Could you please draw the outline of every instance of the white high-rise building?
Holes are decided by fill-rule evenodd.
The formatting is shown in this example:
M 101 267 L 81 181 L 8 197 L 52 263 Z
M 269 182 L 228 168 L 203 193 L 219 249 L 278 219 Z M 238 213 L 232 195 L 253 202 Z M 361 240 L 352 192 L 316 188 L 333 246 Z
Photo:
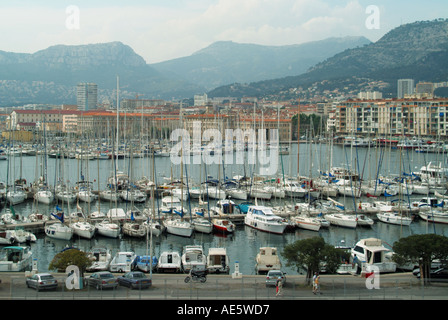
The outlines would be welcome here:
M 204 106 L 206 105 L 208 101 L 208 97 L 206 93 L 205 93 L 201 95 L 194 95 L 194 106 Z
M 415 89 L 414 80 L 412 79 L 399 79 L 398 82 L 397 98 L 402 99 L 400 98 L 404 98 L 407 96 L 414 94 L 414 87 Z
M 96 109 L 97 105 L 97 84 L 93 83 L 79 83 L 77 86 L 77 105 L 79 110 L 87 111 L 88 110 Z

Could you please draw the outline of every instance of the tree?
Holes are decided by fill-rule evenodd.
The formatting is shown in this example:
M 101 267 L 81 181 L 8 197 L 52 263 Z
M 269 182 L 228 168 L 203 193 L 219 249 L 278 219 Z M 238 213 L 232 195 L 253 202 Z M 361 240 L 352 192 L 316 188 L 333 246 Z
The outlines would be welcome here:
M 71 265 L 75 265 L 79 268 L 81 275 L 84 273 L 88 266 L 90 266 L 92 262 L 88 257 L 86 253 L 80 250 L 76 249 L 69 249 L 61 252 L 55 255 L 49 266 L 49 270 L 56 270 L 60 272 L 65 272 L 66 268 Z
M 321 237 L 314 237 L 309 239 L 299 240 L 286 246 L 285 247 L 282 253 L 287 260 L 287 266 L 296 266 L 298 271 L 301 268 L 305 268 L 307 271 L 306 281 L 309 282 L 315 272 L 319 272 L 324 262 L 326 269 L 329 273 L 334 273 L 340 264 L 341 262 L 341 257 L 343 254 L 342 250 L 338 249 L 333 246 L 326 244 L 324 239 Z
M 448 239 L 447 237 L 434 234 L 424 234 L 420 235 L 412 235 L 408 237 L 399 239 L 393 246 L 394 253 L 393 260 L 399 264 L 412 263 L 418 264 L 420 269 L 421 279 L 426 283 L 428 282 L 430 269 L 431 265 L 434 260 L 445 261 L 448 257 Z

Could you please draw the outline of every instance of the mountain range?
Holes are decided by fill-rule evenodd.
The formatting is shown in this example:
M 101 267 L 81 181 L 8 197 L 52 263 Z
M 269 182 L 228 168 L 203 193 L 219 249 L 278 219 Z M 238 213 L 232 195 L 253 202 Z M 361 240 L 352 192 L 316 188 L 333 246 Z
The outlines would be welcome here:
M 209 46 L 189 56 L 158 63 L 151 66 L 163 74 L 170 74 L 192 82 L 210 90 L 220 86 L 238 82 L 246 83 L 302 74 L 316 64 L 338 53 L 350 48 L 361 47 L 371 42 L 366 37 L 343 37 L 341 38 L 330 38 L 323 40 L 294 45 L 278 46 L 270 46 L 240 43 L 229 41 L 216 42 Z
M 14 106 L 30 103 L 55 104 L 76 104 L 76 85 L 81 82 L 95 82 L 98 86 L 99 103 L 106 99 L 113 103 L 116 96 L 117 75 L 120 80 L 120 98 L 134 98 L 138 95 L 145 99 L 167 99 L 192 98 L 194 94 L 208 93 L 209 97 L 224 96 L 240 97 L 273 95 L 279 97 L 288 97 L 289 93 L 301 87 L 323 90 L 342 90 L 348 87 L 361 90 L 375 81 L 385 84 L 382 88 L 385 94 L 391 96 L 396 92 L 396 83 L 398 78 L 413 78 L 416 82 L 423 80 L 435 82 L 448 80 L 448 19 L 440 19 L 432 21 L 422 21 L 400 26 L 390 31 L 377 41 L 373 43 L 362 37 L 331 38 L 298 45 L 280 46 L 266 46 L 225 41 L 217 42 L 189 56 L 153 64 L 149 64 L 129 46 L 120 42 L 115 42 L 74 46 L 58 45 L 30 54 L 0 51 L 0 106 Z
M 251 83 L 236 83 L 215 89 L 210 92 L 208 96 L 258 96 L 288 92 L 292 88 L 305 87 L 321 87 L 327 90 L 341 89 L 346 86 L 360 84 L 356 89 L 363 90 L 362 85 L 366 86 L 375 81 L 385 83 L 386 87 L 382 88 L 383 93 L 391 97 L 396 94 L 397 80 L 410 78 L 415 80 L 415 84 L 419 81 L 439 82 L 448 80 L 448 19 L 438 19 L 433 21 L 420 21 L 400 26 L 390 31 L 377 41 L 361 47 L 347 49 L 317 64 L 301 75 L 286 77 Z
M 251 82 L 275 78 L 287 75 L 298 75 L 317 63 L 345 49 L 368 44 L 370 40 L 360 37 L 335 38 L 298 45 L 284 46 L 266 46 L 228 42 L 217 42 L 189 56 L 150 65 L 130 47 L 120 42 L 72 46 L 64 45 L 56 45 L 32 54 L 16 53 L 0 51 L 0 106 L 33 103 L 76 104 L 76 85 L 81 82 L 92 82 L 98 85 L 100 103 L 103 99 L 114 100 L 118 74 L 120 86 L 120 98 L 134 98 L 137 94 L 148 99 L 190 98 L 195 94 L 201 94 L 225 84 L 237 82 Z

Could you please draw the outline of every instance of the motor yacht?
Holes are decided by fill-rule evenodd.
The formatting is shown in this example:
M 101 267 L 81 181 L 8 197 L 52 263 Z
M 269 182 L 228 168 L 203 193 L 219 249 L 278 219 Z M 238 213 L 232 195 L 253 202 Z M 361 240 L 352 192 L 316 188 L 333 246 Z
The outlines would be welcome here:
M 271 207 L 263 206 L 250 206 L 246 215 L 244 219 L 245 225 L 249 226 L 256 229 L 272 233 L 282 234 L 287 226 L 287 224 L 284 219 L 274 214 Z

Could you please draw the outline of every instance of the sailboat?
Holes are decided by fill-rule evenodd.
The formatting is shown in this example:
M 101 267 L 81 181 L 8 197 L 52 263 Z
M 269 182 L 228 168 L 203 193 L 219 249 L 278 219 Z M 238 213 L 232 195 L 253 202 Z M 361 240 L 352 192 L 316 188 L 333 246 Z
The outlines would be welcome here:
M 75 194 L 74 190 L 68 188 L 68 186 L 63 184 L 60 184 L 56 187 L 55 192 L 55 197 L 56 199 L 66 203 L 73 203 L 76 201 L 77 197 L 76 192 Z
M 54 196 L 53 192 L 46 188 L 44 189 L 38 190 L 34 195 L 34 197 L 38 202 L 49 205 L 50 204 L 54 201 Z
M 94 236 L 96 230 L 95 226 L 88 222 L 82 210 L 79 206 L 80 205 L 77 206 L 78 210 L 77 212 L 81 213 L 81 218 L 76 221 L 69 223 L 69 227 L 73 229 L 73 233 L 78 236 L 83 238 L 90 239 Z
M 121 230 L 120 226 L 118 223 L 114 223 L 108 220 L 109 219 L 105 219 L 95 224 L 96 232 L 98 234 L 102 236 L 113 238 L 117 238 L 120 236 Z
M 168 218 L 163 221 L 163 225 L 165 226 L 167 233 L 169 233 L 175 235 L 186 237 L 191 237 L 193 232 L 193 228 L 190 222 L 183 220 L 183 214 L 184 213 L 175 211 L 175 213 L 179 214 L 181 218 L 171 217 Z
M 193 211 L 196 216 L 193 218 L 191 224 L 192 224 L 195 231 L 203 233 L 208 233 L 206 234 L 212 233 L 213 229 L 213 223 L 209 221 L 211 220 L 205 218 L 204 216 L 206 210 L 203 208 L 194 208 Z
M 45 226 L 45 232 L 46 236 L 51 237 L 49 238 L 64 240 L 69 240 L 73 237 L 73 233 L 74 233 L 73 229 L 68 226 L 64 224 L 64 213 L 62 212 L 58 214 L 55 214 L 51 213 L 51 216 L 59 220 L 58 222 L 49 224 L 47 223 Z
M 10 178 L 11 162 L 11 157 L 15 158 L 11 151 L 11 141 L 9 144 L 8 151 L 8 155 L 7 160 L 8 158 L 7 167 L 7 172 L 6 197 L 7 203 L 8 201 L 10 205 L 15 205 L 24 202 L 27 197 L 25 191 L 14 183 L 11 190 L 9 182 Z M 15 173 L 15 162 L 13 168 Z M 20 169 L 23 166 L 21 165 Z M 13 176 L 15 175 L 14 173 Z
M 330 224 L 337 226 L 349 228 L 356 228 L 357 224 L 357 219 L 355 215 L 351 215 L 342 213 L 331 213 L 333 214 L 328 214 L 324 215 L 325 219 L 330 222 Z
M 191 237 L 193 233 L 194 229 L 192 225 L 189 221 L 184 220 L 184 211 L 182 207 L 180 211 L 173 209 L 174 213 L 179 215 L 181 217 L 176 217 L 172 216 L 164 220 L 163 223 L 166 228 L 166 231 L 171 234 L 186 237 Z M 181 177 L 183 180 L 183 154 L 181 151 L 181 161 L 180 165 L 181 169 Z M 183 181 L 181 181 L 181 186 L 183 186 Z M 180 202 L 184 201 L 181 197 Z
M 321 223 L 318 219 L 305 214 L 301 214 L 291 217 L 291 223 L 298 228 L 313 231 L 319 231 L 321 227 Z
M 128 235 L 126 236 L 141 238 L 146 236 L 147 232 L 147 227 L 141 223 L 138 223 L 133 221 L 129 221 L 124 223 L 122 228 L 123 234 Z
M 79 200 L 84 201 L 82 202 L 90 203 L 98 199 L 98 196 L 92 192 L 92 188 L 91 184 L 93 184 L 89 181 L 82 180 L 78 182 L 77 183 L 77 187 L 78 191 L 77 195 Z

